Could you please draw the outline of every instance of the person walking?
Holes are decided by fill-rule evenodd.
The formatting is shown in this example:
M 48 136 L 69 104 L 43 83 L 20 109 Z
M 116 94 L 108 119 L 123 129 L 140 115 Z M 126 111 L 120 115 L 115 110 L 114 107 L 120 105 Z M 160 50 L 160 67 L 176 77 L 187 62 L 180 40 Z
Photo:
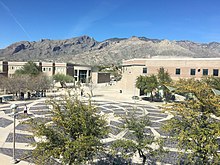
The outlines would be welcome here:
M 28 108 L 26 104 L 24 106 L 24 114 L 28 115 L 27 114 L 27 112 Z

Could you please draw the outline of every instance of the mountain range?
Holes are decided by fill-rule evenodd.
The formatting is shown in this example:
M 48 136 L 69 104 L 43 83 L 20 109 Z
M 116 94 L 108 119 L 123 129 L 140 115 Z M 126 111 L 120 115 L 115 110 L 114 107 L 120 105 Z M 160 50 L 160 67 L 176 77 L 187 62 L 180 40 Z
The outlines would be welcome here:
M 43 39 L 39 41 L 35 41 L 31 42 L 27 41 L 22 41 L 14 43 L 4 49 L 0 49 L 0 60 L 15 61 L 48 61 L 65 62 L 69 62 L 77 64 L 98 65 L 120 64 L 123 60 L 135 58 L 147 58 L 157 56 L 167 56 L 171 57 L 175 56 L 182 57 L 192 57 L 196 58 L 203 57 L 203 58 L 220 57 L 220 43 L 216 42 L 206 43 L 197 43 L 189 41 L 173 41 L 167 40 L 151 39 L 144 37 L 138 37 L 134 36 L 130 38 L 113 38 L 105 40 L 101 42 L 96 41 L 94 38 L 84 35 L 86 36 L 82 36 L 64 40 L 57 40 Z

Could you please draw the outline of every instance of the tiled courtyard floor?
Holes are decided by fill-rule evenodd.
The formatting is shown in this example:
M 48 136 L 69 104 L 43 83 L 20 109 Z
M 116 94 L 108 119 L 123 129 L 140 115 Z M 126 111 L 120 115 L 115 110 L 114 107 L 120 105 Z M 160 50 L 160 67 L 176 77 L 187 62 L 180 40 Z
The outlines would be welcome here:
M 175 148 L 176 147 L 176 143 L 167 138 L 167 134 L 160 129 L 163 124 L 165 120 L 169 120 L 170 116 L 162 111 L 159 107 L 161 106 L 161 103 L 154 104 L 144 101 L 136 101 L 132 100 L 130 96 L 123 95 L 119 95 L 115 96 L 110 92 L 111 93 L 108 97 L 103 94 L 98 97 L 92 97 L 92 103 L 98 108 L 100 115 L 106 115 L 111 132 L 107 138 L 102 140 L 107 146 L 117 139 L 124 138 L 128 139 L 132 138 L 131 134 L 127 131 L 122 129 L 121 127 L 123 124 L 118 116 L 128 114 L 134 112 L 137 116 L 145 114 L 149 116 L 151 123 L 150 127 L 145 128 L 146 134 L 163 137 L 165 140 L 164 144 L 166 148 L 168 148 L 171 150 L 167 154 L 161 161 L 165 164 L 176 164 L 177 162 L 178 155 Z M 50 111 L 49 106 L 45 102 L 45 98 L 41 99 L 27 102 L 15 102 L 19 105 L 19 113 L 16 120 L 16 134 L 15 138 L 16 142 L 16 158 L 24 160 L 18 164 L 29 164 L 32 162 L 29 156 L 33 148 L 30 144 L 38 140 L 32 136 L 31 131 L 28 125 L 21 122 L 31 117 L 40 120 L 49 121 Z M 5 165 L 11 164 L 12 150 L 12 143 L 13 121 L 13 115 L 10 108 L 10 104 L 4 104 L 0 106 L 0 160 L 4 158 L 6 163 Z M 25 116 L 23 113 L 23 108 L 25 103 L 27 104 L 28 108 L 28 115 Z M 82 99 L 88 99 L 83 97 Z

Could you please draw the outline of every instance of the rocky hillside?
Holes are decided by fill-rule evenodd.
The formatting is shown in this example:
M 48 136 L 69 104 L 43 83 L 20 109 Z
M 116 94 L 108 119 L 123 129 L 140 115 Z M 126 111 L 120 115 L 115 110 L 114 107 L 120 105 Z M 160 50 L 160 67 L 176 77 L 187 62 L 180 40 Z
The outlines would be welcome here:
M 97 65 L 116 64 L 121 64 L 122 59 L 141 58 L 145 58 L 155 56 L 166 56 L 201 57 L 220 57 L 220 43 L 214 42 L 206 44 L 195 43 L 188 41 L 175 41 L 152 39 L 147 38 L 143 37 L 119 38 L 114 38 L 99 42 L 88 36 L 79 37 L 63 40 L 56 40 L 42 39 L 41 41 L 35 42 L 22 41 L 13 44 L 4 49 L 0 49 L 0 60 L 19 61 L 26 61 L 30 60 L 35 61 L 48 61 L 65 62 L 69 62 L 81 64 Z

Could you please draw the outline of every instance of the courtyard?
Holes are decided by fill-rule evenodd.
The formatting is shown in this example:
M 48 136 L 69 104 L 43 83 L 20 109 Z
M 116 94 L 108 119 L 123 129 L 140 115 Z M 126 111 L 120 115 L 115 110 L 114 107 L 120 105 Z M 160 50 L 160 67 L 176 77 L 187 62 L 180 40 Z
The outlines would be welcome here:
M 176 147 L 176 143 L 168 139 L 168 135 L 161 130 L 161 127 L 165 121 L 170 119 L 172 116 L 166 113 L 162 112 L 161 105 L 162 107 L 162 103 L 151 103 L 146 101 L 142 101 L 132 100 L 131 96 L 120 93 L 116 90 L 112 88 L 106 87 L 105 88 L 101 87 L 94 91 L 95 95 L 92 99 L 93 106 L 97 106 L 99 115 L 105 115 L 107 119 L 110 130 L 109 136 L 103 139 L 103 143 L 108 146 L 114 141 L 123 138 L 128 139 L 132 139 L 131 133 L 127 130 L 122 128 L 123 124 L 119 117 L 126 114 L 133 113 L 138 116 L 140 115 L 147 114 L 151 122 L 151 125 L 145 128 L 145 133 L 157 137 L 162 137 L 164 140 L 164 148 L 170 150 L 162 160 L 163 163 L 168 164 L 176 164 L 177 162 L 178 156 Z M 18 114 L 16 118 L 16 133 L 15 137 L 16 145 L 16 149 L 15 154 L 17 159 L 22 160 L 17 164 L 28 164 L 32 163 L 30 155 L 33 148 L 30 144 L 39 140 L 35 137 L 33 137 L 28 125 L 22 122 L 26 120 L 30 117 L 40 121 L 44 120 L 49 122 L 50 113 L 50 107 L 44 102 L 49 98 L 41 98 L 41 99 L 26 101 L 10 102 L 7 104 L 2 104 L 0 108 L 0 144 L 1 142 L 0 151 L 0 159 L 6 162 L 4 164 L 10 164 L 12 159 L 13 125 L 13 114 L 10 105 L 15 102 L 18 106 Z M 23 109 L 26 103 L 28 107 L 28 115 L 25 116 L 23 113 Z M 88 97 L 79 97 L 83 100 L 88 100 Z M 134 158 L 136 162 L 140 161 L 138 157 Z M 54 93 L 53 97 L 55 98 L 58 96 Z M 53 164 L 60 164 L 57 162 L 53 162 Z

